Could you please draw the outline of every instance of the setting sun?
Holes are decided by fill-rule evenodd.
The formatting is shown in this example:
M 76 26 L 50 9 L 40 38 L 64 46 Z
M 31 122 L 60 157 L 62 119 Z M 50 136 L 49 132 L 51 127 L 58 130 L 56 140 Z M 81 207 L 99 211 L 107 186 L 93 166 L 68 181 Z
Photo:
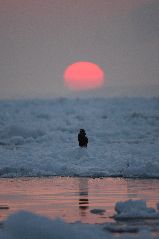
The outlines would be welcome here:
M 102 69 L 97 65 L 91 62 L 77 62 L 72 64 L 67 67 L 64 73 L 64 79 L 66 86 L 72 90 L 88 90 L 98 88 L 102 86 L 104 82 L 104 73 Z

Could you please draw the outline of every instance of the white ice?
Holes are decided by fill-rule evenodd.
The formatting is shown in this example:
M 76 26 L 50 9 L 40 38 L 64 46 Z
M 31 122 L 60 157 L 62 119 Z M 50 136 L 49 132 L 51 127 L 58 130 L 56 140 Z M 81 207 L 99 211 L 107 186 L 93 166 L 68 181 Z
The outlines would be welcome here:
M 143 200 L 129 200 L 125 202 L 117 202 L 115 208 L 117 214 L 114 216 L 116 220 L 120 220 L 135 219 L 159 219 L 159 212 L 153 208 L 151 208 L 147 207 L 146 202 Z
M 122 98 L 114 99 L 65 99 L 43 100 L 5 101 L 0 101 L 0 177 L 10 177 L 52 175 L 77 176 L 91 176 L 95 177 L 106 176 L 137 177 L 159 177 L 159 98 L 148 99 Z M 79 148 L 77 138 L 78 130 L 83 127 L 86 130 L 89 140 L 88 149 L 83 149 Z

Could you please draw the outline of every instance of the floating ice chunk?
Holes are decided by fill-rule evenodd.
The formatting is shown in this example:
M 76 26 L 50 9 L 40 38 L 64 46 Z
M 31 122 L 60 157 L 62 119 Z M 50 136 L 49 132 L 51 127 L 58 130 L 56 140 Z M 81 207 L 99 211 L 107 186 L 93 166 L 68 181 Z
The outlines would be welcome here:
M 129 200 L 125 202 L 117 202 L 115 208 L 115 209 L 117 213 L 118 214 L 114 215 L 114 216 L 116 220 L 137 219 L 155 219 L 159 218 L 159 212 L 158 212 L 153 208 L 149 208 L 146 206 L 146 202 L 143 200 Z
M 103 215 L 105 212 L 105 210 L 104 209 L 93 209 L 89 211 L 93 214 Z

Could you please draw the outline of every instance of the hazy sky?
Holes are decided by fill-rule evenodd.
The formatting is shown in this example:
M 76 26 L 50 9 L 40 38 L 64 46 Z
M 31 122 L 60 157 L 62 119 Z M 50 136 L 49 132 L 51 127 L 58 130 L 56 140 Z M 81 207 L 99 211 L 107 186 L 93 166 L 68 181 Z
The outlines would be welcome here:
M 146 96 L 159 96 L 159 0 L 26 0 L 0 0 L 0 98 L 36 97 L 83 96 Z M 73 93 L 63 84 L 63 74 L 66 67 L 76 61 L 90 61 L 99 65 L 105 71 L 105 85 L 100 89 L 88 92 L 80 93 Z

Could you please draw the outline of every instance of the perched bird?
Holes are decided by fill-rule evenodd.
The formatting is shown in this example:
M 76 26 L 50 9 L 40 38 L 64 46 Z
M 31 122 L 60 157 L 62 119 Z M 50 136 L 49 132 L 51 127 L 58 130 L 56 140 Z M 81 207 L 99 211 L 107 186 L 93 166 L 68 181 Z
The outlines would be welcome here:
M 88 137 L 87 139 L 86 133 L 84 129 L 80 129 L 80 132 L 78 134 L 78 138 L 79 146 L 82 147 L 87 147 L 88 141 Z

